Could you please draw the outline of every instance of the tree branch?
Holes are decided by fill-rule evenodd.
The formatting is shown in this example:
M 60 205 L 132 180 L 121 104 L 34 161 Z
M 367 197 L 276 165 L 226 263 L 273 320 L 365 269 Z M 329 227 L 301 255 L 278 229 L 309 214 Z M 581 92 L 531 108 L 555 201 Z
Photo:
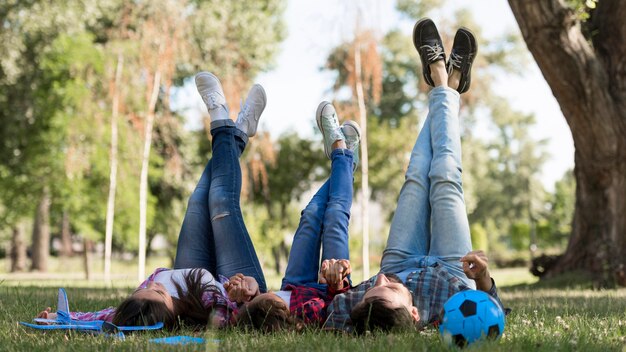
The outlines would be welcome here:
M 581 31 L 580 24 L 573 11 L 565 4 L 564 0 L 544 0 L 540 1 L 508 0 L 529 49 L 543 74 L 560 106 L 570 127 L 578 153 L 585 153 L 585 160 L 596 160 L 600 162 L 603 156 L 615 155 L 616 146 L 615 118 L 621 114 L 617 114 L 614 97 L 610 92 L 608 72 Z

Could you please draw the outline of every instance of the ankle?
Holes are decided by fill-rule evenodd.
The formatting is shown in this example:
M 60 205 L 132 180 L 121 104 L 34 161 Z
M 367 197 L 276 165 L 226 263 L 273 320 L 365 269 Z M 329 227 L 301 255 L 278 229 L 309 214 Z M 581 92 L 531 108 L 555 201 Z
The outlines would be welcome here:
M 346 144 L 344 140 L 337 140 L 332 144 L 331 148 L 332 150 L 339 149 L 347 149 L 347 148 Z
M 431 75 L 433 81 L 435 85 L 435 87 L 440 86 L 448 86 L 448 74 L 443 59 L 435 62 L 430 65 Z
M 453 69 L 451 74 L 449 75 L 447 83 L 450 88 L 457 90 L 460 84 L 461 77 L 461 73 L 459 70 Z

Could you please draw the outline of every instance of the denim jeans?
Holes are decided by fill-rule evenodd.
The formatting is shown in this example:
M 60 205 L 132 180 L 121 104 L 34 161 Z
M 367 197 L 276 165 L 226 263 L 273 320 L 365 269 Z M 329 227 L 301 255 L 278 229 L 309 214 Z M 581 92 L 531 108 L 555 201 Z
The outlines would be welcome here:
M 349 259 L 348 228 L 353 195 L 353 152 L 346 149 L 335 149 L 331 154 L 331 171 L 329 179 L 323 184 L 302 212 L 298 229 L 295 234 L 289 257 L 287 268 L 282 283 L 281 290 L 287 285 L 306 286 L 326 291 L 326 284 L 318 284 L 318 275 L 320 260 L 320 248 L 322 252 L 321 260 L 332 259 Z
M 203 268 L 209 270 L 217 279 L 218 275 L 229 277 L 239 272 L 257 279 L 261 293 L 267 290 L 264 276 L 256 253 L 243 219 L 240 207 L 241 173 L 239 158 L 245 148 L 248 136 L 237 128 L 232 120 L 219 120 L 220 124 L 212 124 L 212 158 L 208 163 L 195 189 L 190 198 L 179 236 L 174 269 L 195 268 Z
M 412 152 L 404 183 L 399 196 L 397 208 L 392 220 L 386 248 L 381 263 L 381 272 L 399 273 L 436 262 L 441 262 L 451 274 L 458 277 L 472 287 L 474 283 L 468 280 L 462 269 L 459 259 L 472 250 L 469 227 L 462 187 L 461 146 L 458 117 L 460 101 L 459 93 L 447 87 L 436 87 L 429 93 L 429 112 Z

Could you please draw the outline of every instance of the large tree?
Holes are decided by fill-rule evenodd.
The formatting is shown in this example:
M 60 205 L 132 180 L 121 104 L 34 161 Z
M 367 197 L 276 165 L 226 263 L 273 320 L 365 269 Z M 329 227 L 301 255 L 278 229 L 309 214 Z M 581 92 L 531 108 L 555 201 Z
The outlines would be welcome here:
M 570 242 L 564 254 L 547 275 L 552 275 L 575 270 L 589 271 L 601 286 L 626 285 L 626 157 L 626 70 L 623 59 L 626 53 L 626 27 L 623 20 L 626 16 L 626 2 L 620 0 L 584 1 L 546 0 L 542 1 L 508 0 L 529 49 L 536 61 L 559 104 L 572 133 L 575 146 L 576 203 Z

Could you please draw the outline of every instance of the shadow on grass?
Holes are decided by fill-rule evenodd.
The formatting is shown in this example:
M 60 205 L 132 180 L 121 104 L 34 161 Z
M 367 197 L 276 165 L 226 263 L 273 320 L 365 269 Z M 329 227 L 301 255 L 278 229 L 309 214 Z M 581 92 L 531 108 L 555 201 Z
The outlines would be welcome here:
M 590 274 L 582 271 L 576 271 L 563 274 L 553 278 L 543 278 L 536 282 L 531 284 L 525 283 L 507 286 L 507 290 L 509 289 L 513 290 L 520 289 L 560 289 L 583 290 L 594 289 L 593 278 Z

